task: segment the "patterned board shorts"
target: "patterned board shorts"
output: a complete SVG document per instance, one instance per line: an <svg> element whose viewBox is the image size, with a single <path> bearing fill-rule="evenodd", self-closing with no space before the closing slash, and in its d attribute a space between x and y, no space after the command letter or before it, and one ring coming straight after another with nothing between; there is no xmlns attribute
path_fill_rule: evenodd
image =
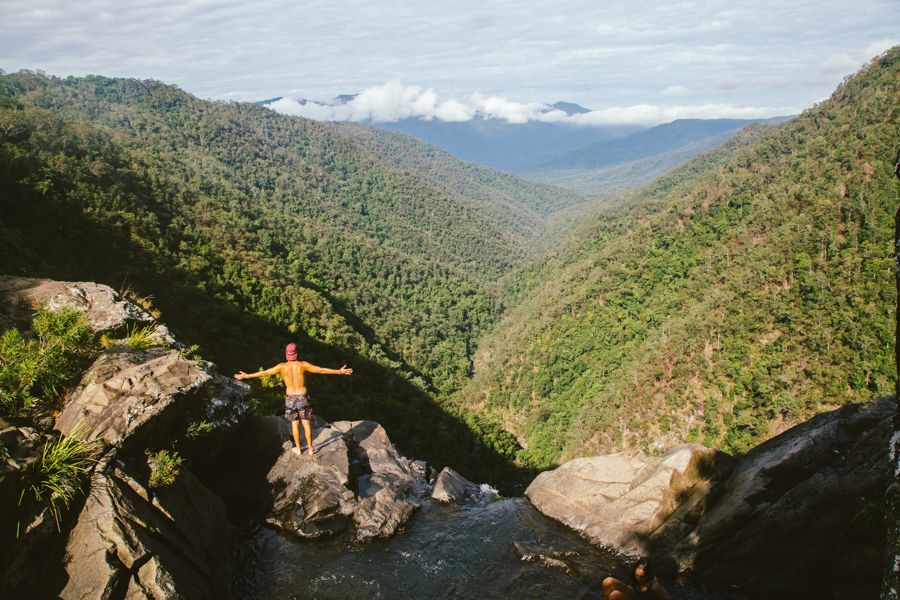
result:
<svg viewBox="0 0 900 600"><path fill-rule="evenodd" d="M295 395L287 395L285 399L285 418L290 421L304 420L311 421L313 417L312 407L309 404L309 396L306 394L299 394Z"/></svg>

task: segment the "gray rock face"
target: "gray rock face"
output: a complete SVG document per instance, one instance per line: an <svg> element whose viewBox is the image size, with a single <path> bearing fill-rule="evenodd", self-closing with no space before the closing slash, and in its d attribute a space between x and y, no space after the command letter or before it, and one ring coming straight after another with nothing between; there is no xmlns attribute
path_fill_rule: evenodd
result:
<svg viewBox="0 0 900 600"><path fill-rule="evenodd" d="M808 597L878 598L883 553L883 500L890 476L887 448L893 430L892 419L896 410L896 399L885 398L861 405L851 405L815 417L758 446L739 459L718 500L705 512L691 535L675 550L681 562L705 580L740 585L740 589L755 596L791 598Z"/></svg>
<svg viewBox="0 0 900 600"><path fill-rule="evenodd" d="M468 499L475 499L479 494L479 487L464 478L454 470L449 467L445 467L436 478L431 496L434 500L445 503L461 503Z"/></svg>
<svg viewBox="0 0 900 600"><path fill-rule="evenodd" d="M30 322L33 304L47 304L51 310L62 307L71 307L83 311L96 331L107 331L123 328L126 324L136 322L151 323L155 319L143 309L134 304L123 299L109 286L90 282L65 282L41 279L0 276L0 296L3 300L3 310L7 318L16 323Z"/></svg>
<svg viewBox="0 0 900 600"><path fill-rule="evenodd" d="M571 460L555 470L541 473L526 490L525 494L538 510L584 534L596 543L616 548L627 553L638 555L648 552L647 539L658 532L685 531L696 517L712 485L711 476L727 468L727 457L701 446L686 444L657 459L617 454Z"/></svg>
<svg viewBox="0 0 900 600"><path fill-rule="evenodd" d="M184 468L173 486L150 491L125 473L113 458L115 451L111 450L99 464L92 479L90 494L67 541L65 569L69 579L60 594L60 598L99 599L114 597L166 599L170 598L229 598L228 554L231 544L224 504Z"/></svg>
<svg viewBox="0 0 900 600"><path fill-rule="evenodd" d="M111 446L138 448L146 446L161 447L182 436L191 422L206 421L214 430L226 430L247 411L247 386L211 372L208 367L182 357L177 352L159 348L143 351L116 348L103 353L84 374L82 384L69 396L55 426L66 436L78 427L82 437L101 439ZM207 446L206 451L212 451L216 448Z"/></svg>
<svg viewBox="0 0 900 600"><path fill-rule="evenodd" d="M307 539L335 533L354 523L356 538L362 540L393 535L414 513L419 506L418 499L431 489L416 472L411 461L400 455L381 426L371 421L339 422L317 429L314 441L315 457L296 454L289 439L289 430L286 425L266 419L250 430L271 439L278 432L278 440L284 442L280 455L266 478L274 502L267 523ZM358 495L351 490L351 483L355 483Z"/></svg>
<svg viewBox="0 0 900 600"><path fill-rule="evenodd" d="M634 555L648 554L702 579L722 586L733 586L753 597L782 598L820 597L877 598L883 557L883 498L890 476L887 453L897 401L887 397L862 405L851 405L812 418L733 460L699 446L682 446L660 459L612 455L572 460L554 471L539 474L525 493L540 511L580 531L596 542Z"/></svg>
<svg viewBox="0 0 900 600"><path fill-rule="evenodd" d="M383 427L374 421L342 421L332 424L335 429L342 432L349 441L354 462L363 473L357 480L360 501L354 516L357 539L368 539L393 535L414 513L419 507L419 499L428 494L431 488L419 474L420 466L414 465L412 461L400 455L389 439Z"/></svg>
<svg viewBox="0 0 900 600"><path fill-rule="evenodd" d="M419 507L418 503L410 499L398 490L383 486L372 495L360 499L353 516L356 527L356 539L364 540L381 537L388 537L396 533L400 527L408 521Z"/></svg>

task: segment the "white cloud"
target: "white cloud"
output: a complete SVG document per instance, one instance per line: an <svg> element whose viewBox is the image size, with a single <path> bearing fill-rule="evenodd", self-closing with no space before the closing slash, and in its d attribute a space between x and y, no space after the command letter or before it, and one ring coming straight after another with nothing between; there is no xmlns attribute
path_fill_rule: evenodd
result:
<svg viewBox="0 0 900 600"><path fill-rule="evenodd" d="M539 113L546 111L545 105L537 103L524 104L508 100L498 96L487 97L477 92L471 98L475 109L486 117L504 120L510 123L525 123L532 120L537 120Z"/></svg>
<svg viewBox="0 0 900 600"><path fill-rule="evenodd" d="M884 38L871 43L861 52L849 51L851 52L841 52L830 55L821 65L822 72L827 73L833 73L848 74L855 71L872 59L897 44L896 40L889 38Z"/></svg>
<svg viewBox="0 0 900 600"><path fill-rule="evenodd" d="M661 94L662 96L671 97L682 96L690 94L691 90L687 87L682 85L672 85L662 90Z"/></svg>
<svg viewBox="0 0 900 600"><path fill-rule="evenodd" d="M897 45L897 40L890 38L885 38L872 43L865 50L863 56L864 60L869 60L881 54L896 45Z"/></svg>
<svg viewBox="0 0 900 600"><path fill-rule="evenodd" d="M803 109L793 106L739 106L723 103L709 103L698 105L663 106L647 104L613 107L572 115L540 103L521 103L495 95L486 95L475 92L466 103L456 99L442 100L433 89L406 85L395 81L367 89L345 103L305 101L283 98L269 105L275 112L327 121L392 122L409 118L454 122L467 121L477 117L502 120L516 125L533 121L564 123L585 126L620 124L654 125L682 118L761 118L798 113Z"/></svg>
<svg viewBox="0 0 900 600"><path fill-rule="evenodd" d="M856 69L861 61L857 58L853 58L849 53L845 52L831 55L822 63L821 68L823 72L830 73L844 73Z"/></svg>
<svg viewBox="0 0 900 600"><path fill-rule="evenodd" d="M669 122L674 120L692 118L701 119L736 118L746 119L765 118L781 115L787 115L799 113L801 109L787 106L764 106L760 107L738 106L727 104L708 103L700 105L662 106L643 104L625 107L612 107L575 115L569 118L572 123L586 125L630 124L653 125Z"/></svg>
<svg viewBox="0 0 900 600"><path fill-rule="evenodd" d="M386 81L425 81L442 97L434 101L426 88L402 98L405 111L427 118L466 119L476 107L471 95L481 90L485 102L494 97L517 98L524 107L492 102L491 110L513 121L528 118L535 112L528 104L563 100L589 106L629 107L683 96L659 93L676 83L687 88L698 103L807 106L832 90L839 80L896 40L900 22L895 0L803 0L788 3L778 0L643 3L639 12L626 0L569 0L564 10L548 11L545 5L504 0L458 0L442 3L370 2L363 0L260 0L250 3L237 0L90 0L81 3L56 0L0 1L0 66L7 70L40 69L56 75L96 74L157 79L175 84L201 97L258 99L281 95L293 88L302 89L307 97L380 86ZM356 108L384 117L383 110L396 110L397 100L372 98ZM786 82L776 87L746 84L770 79ZM818 77L813 86L807 82L810 73Z"/></svg>

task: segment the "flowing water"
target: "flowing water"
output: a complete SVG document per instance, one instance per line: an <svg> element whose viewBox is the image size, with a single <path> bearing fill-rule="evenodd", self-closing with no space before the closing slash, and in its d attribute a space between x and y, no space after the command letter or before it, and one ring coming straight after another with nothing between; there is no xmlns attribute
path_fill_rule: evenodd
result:
<svg viewBox="0 0 900 600"><path fill-rule="evenodd" d="M624 578L626 571L619 557L595 547L570 530L538 513L525 498L508 498L461 506L448 506L426 501L404 531L391 538L362 544L351 541L349 536L313 541L299 540L259 525L250 525L242 531L236 583L236 597L260 600L319 599L351 600L362 599L527 599L602 599L601 580L611 574ZM707 593L665 582L674 598L726 598L719 595Z"/></svg>

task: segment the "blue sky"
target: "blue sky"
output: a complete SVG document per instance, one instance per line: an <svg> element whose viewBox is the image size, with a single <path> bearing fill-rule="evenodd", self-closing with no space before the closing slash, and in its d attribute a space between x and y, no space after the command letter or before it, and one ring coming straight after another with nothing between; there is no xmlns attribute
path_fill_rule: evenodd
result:
<svg viewBox="0 0 900 600"><path fill-rule="evenodd" d="M899 40L900 16L896 2L878 0L794 2L662 2L574 0L553 4L506 1L285 1L227 2L216 0L163 1L89 0L0 0L0 66L9 72L25 68L60 75L96 74L160 79L207 99L255 100L274 96L325 99L340 93L367 92L367 100L350 112L310 115L320 118L398 118L406 115L460 120L491 106L494 116L510 120L540 118L539 103L567 100L597 110L583 122L660 122L681 116L716 117L768 116L798 111L828 96L842 78ZM285 112L304 110L287 104Z"/></svg>

